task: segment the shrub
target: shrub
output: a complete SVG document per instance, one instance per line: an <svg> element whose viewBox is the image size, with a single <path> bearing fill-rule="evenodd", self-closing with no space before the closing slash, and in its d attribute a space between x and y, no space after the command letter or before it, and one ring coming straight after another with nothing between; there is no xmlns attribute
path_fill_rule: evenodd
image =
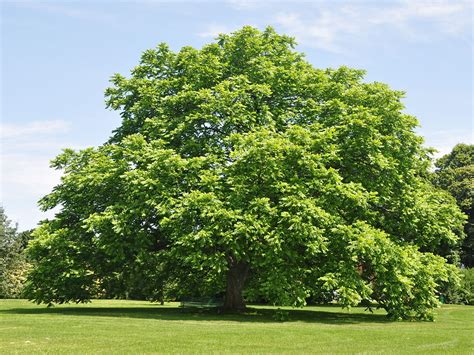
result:
<svg viewBox="0 0 474 355"><path fill-rule="evenodd" d="M459 304L474 305L474 268L466 268L460 270L461 274L461 279L459 285L452 285L448 287L444 295L446 303Z"/></svg>

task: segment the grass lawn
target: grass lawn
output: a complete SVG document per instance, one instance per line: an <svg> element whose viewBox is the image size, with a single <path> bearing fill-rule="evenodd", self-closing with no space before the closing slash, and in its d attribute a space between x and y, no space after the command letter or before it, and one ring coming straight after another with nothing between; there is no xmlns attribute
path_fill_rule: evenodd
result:
<svg viewBox="0 0 474 355"><path fill-rule="evenodd" d="M35 305L25 300L0 300L0 354L19 353L75 353L79 354L94 353L253 353L435 353L474 354L474 307L447 305L438 310L436 322L388 322L382 311L372 314L359 307L348 311L335 307L307 307L303 309L290 310L288 322L277 322L272 317L276 308L256 305L248 313L240 315L211 313L180 309L177 303L160 305L137 301L97 300L85 305L67 305L50 308Z"/></svg>

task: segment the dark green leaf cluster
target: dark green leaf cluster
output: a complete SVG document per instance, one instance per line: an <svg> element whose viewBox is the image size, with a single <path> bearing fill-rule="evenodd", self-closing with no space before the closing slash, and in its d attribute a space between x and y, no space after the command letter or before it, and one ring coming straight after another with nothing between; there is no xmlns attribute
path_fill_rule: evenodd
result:
<svg viewBox="0 0 474 355"><path fill-rule="evenodd" d="M443 290L444 301L447 303L460 304L470 305L474 305L474 268L462 268L460 271L461 278L459 283L455 284L448 284L445 290Z"/></svg>
<svg viewBox="0 0 474 355"><path fill-rule="evenodd" d="M433 181L435 185L448 191L456 200L458 205L467 216L468 220L464 228L466 235L462 248L461 261L465 266L474 267L474 145L457 144L450 153L437 160L435 165L436 169L433 175Z"/></svg>

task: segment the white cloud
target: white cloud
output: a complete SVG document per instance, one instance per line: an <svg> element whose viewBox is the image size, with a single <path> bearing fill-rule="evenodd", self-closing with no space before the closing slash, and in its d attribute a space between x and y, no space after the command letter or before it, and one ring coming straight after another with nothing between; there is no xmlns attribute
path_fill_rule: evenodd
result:
<svg viewBox="0 0 474 355"><path fill-rule="evenodd" d="M438 151L433 155L436 159L444 155L449 153L456 144L461 143L470 144L474 144L474 133L472 129L468 130L450 129L446 130L432 131L420 129L420 133L425 139L425 144L426 146L435 148Z"/></svg>
<svg viewBox="0 0 474 355"><path fill-rule="evenodd" d="M34 121L23 124L13 123L0 123L0 136L4 139L16 139L30 137L33 135L45 135L61 133L67 132L70 128L70 124L68 122L61 120L49 120L45 121Z"/></svg>
<svg viewBox="0 0 474 355"><path fill-rule="evenodd" d="M49 162L54 156L47 156L42 154L38 155L31 155L20 152L14 153L2 154L2 182L3 186L8 188L4 193L6 197L13 191L22 194L32 194L41 196L51 191L51 188L59 182L61 172L54 170L49 167ZM61 152L58 149L57 153Z"/></svg>
<svg viewBox="0 0 474 355"><path fill-rule="evenodd" d="M313 3L294 1L291 7L285 6L283 1L265 1L257 2L250 0L230 0L226 1L232 8L260 14L261 21L281 28L286 33L295 36L300 43L332 52L344 52L353 40L370 41L382 30L390 30L395 31L408 39L416 41L425 41L442 36L469 36L472 24L472 4L468 1L402 1L388 2L342 1L331 2L327 1L318 1ZM220 33L227 33L237 28L224 24L213 23L197 35L201 37L215 37Z"/></svg>
<svg viewBox="0 0 474 355"><path fill-rule="evenodd" d="M71 143L66 142L64 137L71 128L70 122L60 120L45 120L43 121L31 121L23 124L15 123L0 123L1 135L1 180L0 201L6 209L9 217L13 220L17 221L22 229L34 227L39 220L51 215L40 212L36 205L38 200L49 192L60 180L61 172L49 168L50 160L60 153L62 148L71 146Z"/></svg>
<svg viewBox="0 0 474 355"><path fill-rule="evenodd" d="M440 35L454 36L469 32L472 25L472 6L471 2L453 1L424 2L416 1L403 1L391 3L376 2L372 3L358 2L350 4L343 3L338 6L328 3L320 3L310 11L295 10L273 14L273 22L284 29L288 33L296 37L300 43L334 52L340 52L344 50L345 44L356 38L370 38L382 28L395 30L408 38L416 40L428 40Z"/></svg>
<svg viewBox="0 0 474 355"><path fill-rule="evenodd" d="M215 38L220 34L226 34L235 31L243 26L243 25L232 26L232 27L227 25L209 24L204 31L198 33L198 36L203 37L208 37ZM255 27L259 27L254 25L250 24L245 24Z"/></svg>
<svg viewBox="0 0 474 355"><path fill-rule="evenodd" d="M88 10L83 7L79 7L80 2L66 2L62 3L58 1L54 2L32 1L24 1L20 2L17 2L17 5L27 9L45 12L63 17L68 17L73 19L109 23L114 21L115 19L114 15L110 12ZM112 1L110 4L110 8L114 7Z"/></svg>
<svg viewBox="0 0 474 355"><path fill-rule="evenodd" d="M274 22L278 25L282 26L287 33L296 37L300 43L302 43L319 48L333 52L340 52L341 50L337 43L337 37L340 32L349 32L351 29L351 24L340 19L338 15L326 10L322 10L315 19L305 19L298 13L279 13L274 18Z"/></svg>
<svg viewBox="0 0 474 355"><path fill-rule="evenodd" d="M236 9L239 10L252 10L262 5L262 1L259 2L254 0L228 0L227 2L231 7Z"/></svg>
<svg viewBox="0 0 474 355"><path fill-rule="evenodd" d="M207 26L207 28L203 31L198 33L198 36L203 37L209 37L216 38L219 34L224 33L228 33L232 31L228 26L222 25L211 24Z"/></svg>

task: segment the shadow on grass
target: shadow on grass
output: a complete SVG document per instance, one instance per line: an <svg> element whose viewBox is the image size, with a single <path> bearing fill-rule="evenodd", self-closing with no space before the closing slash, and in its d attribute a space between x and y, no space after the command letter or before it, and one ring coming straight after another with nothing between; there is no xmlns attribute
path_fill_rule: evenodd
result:
<svg viewBox="0 0 474 355"><path fill-rule="evenodd" d="M157 305L156 307L110 307L73 307L69 306L64 308L60 306L51 308L20 308L4 310L0 310L0 315L5 314L28 315L53 315L107 317L135 318L179 321L224 321L247 322L274 323L281 323L273 318L276 311L275 307L271 309L261 308L249 308L243 313L220 313L216 310L188 308L175 308L161 307ZM383 314L359 313L353 314L312 310L296 310L288 310L288 319L286 323L296 322L317 323L341 325L364 323L385 323L390 321Z"/></svg>

